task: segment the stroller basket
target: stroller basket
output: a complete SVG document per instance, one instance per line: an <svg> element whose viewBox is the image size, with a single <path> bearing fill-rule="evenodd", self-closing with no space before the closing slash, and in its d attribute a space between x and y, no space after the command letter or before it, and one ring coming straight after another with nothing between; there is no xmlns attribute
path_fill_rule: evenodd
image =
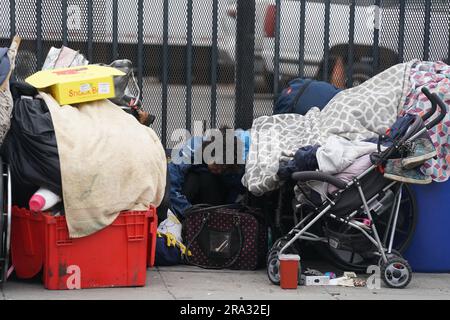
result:
<svg viewBox="0 0 450 320"><path fill-rule="evenodd" d="M328 226L323 228L326 236L327 236L330 247L340 250L353 251L357 253L363 253L368 251L373 250L373 246L371 242L367 241L367 238L360 232L355 233L352 229L349 231L353 233L347 233L335 231L331 229Z"/></svg>

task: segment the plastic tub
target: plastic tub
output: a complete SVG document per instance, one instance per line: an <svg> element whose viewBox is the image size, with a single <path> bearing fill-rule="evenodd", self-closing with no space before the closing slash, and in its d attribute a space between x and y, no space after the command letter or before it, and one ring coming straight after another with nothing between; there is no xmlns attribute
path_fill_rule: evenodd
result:
<svg viewBox="0 0 450 320"><path fill-rule="evenodd" d="M450 181L443 183L434 183L424 186L413 186L416 196L418 211L418 219L415 233L410 246L407 250L404 255L415 272L440 272L445 273L450 272Z"/></svg>
<svg viewBox="0 0 450 320"><path fill-rule="evenodd" d="M155 252L152 238L157 236L148 230L154 230L152 224L156 219L156 212L153 208L148 211L134 211L122 212L111 225L87 237L70 239L65 217L55 217L40 213L33 213L28 210L15 207L13 211L13 224L14 236L12 246L13 263L19 278L29 278L34 276L43 268L43 284L48 290L108 287L144 286L146 282L146 272L148 261L154 261Z"/></svg>

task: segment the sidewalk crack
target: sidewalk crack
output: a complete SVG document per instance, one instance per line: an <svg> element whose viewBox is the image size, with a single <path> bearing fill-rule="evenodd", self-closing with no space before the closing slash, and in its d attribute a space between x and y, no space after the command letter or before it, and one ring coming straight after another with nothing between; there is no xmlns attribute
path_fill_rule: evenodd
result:
<svg viewBox="0 0 450 320"><path fill-rule="evenodd" d="M172 293L167 284L162 273L160 271L158 267L157 271L158 269L158 274L159 274L165 287L167 291L172 297L174 300L178 300L177 299L173 293Z"/></svg>

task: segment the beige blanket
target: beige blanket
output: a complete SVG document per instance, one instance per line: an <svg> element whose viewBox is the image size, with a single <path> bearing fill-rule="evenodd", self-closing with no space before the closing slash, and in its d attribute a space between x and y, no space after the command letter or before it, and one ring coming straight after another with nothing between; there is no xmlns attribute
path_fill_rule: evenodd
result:
<svg viewBox="0 0 450 320"><path fill-rule="evenodd" d="M75 238L87 236L111 224L122 210L144 210L150 205L158 206L163 198L166 179L166 158L162 144L153 130L138 123L136 119L109 101L105 100L82 104L76 107L59 105L49 94L41 93L51 113L56 135L60 160L64 205L70 237Z"/></svg>

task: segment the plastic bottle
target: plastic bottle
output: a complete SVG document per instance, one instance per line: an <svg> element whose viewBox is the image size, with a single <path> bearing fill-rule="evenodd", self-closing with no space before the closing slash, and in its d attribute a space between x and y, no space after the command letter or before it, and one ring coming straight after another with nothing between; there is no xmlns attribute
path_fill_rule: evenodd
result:
<svg viewBox="0 0 450 320"><path fill-rule="evenodd" d="M29 207L31 211L43 211L47 210L51 208L62 200L58 195L45 188L41 188L30 198L29 203Z"/></svg>

